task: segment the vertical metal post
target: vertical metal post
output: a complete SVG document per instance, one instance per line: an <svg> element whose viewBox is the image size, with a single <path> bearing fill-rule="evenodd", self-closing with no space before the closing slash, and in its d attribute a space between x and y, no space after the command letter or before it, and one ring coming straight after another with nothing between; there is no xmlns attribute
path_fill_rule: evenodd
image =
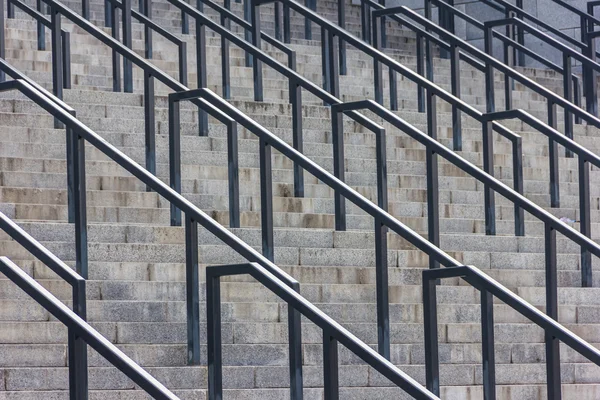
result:
<svg viewBox="0 0 600 400"><path fill-rule="evenodd" d="M45 50L46 46L45 27L39 20L37 23L37 36L38 50L42 50L41 51ZM42 3L42 0L36 0L36 10L42 14L45 14L44 9L43 11L45 3Z"/></svg>
<svg viewBox="0 0 600 400"><path fill-rule="evenodd" d="M70 32L66 31L62 33L61 37L62 43L63 69L63 89L71 89L71 55L70 36Z"/></svg>
<svg viewBox="0 0 600 400"><path fill-rule="evenodd" d="M0 58L5 59L6 57L5 29L5 17L4 0L0 0ZM7 7L8 9L6 15L7 18L11 18L11 6L12 8L12 18L14 18L14 7L9 0L7 2ZM0 71L0 82L4 82L6 79L6 75L4 71Z"/></svg>
<svg viewBox="0 0 600 400"><path fill-rule="evenodd" d="M389 285L388 281L387 238L388 229L379 218L375 217L375 242L376 264L376 287L377 309L378 352L387 359L390 360L390 332L389 309Z"/></svg>
<svg viewBox="0 0 600 400"><path fill-rule="evenodd" d="M70 400L87 400L88 396L88 369L87 346L84 340L75 333L72 329L68 329L69 371ZM82 279L77 281L73 285L73 311L84 320L87 320L86 299L86 281Z"/></svg>
<svg viewBox="0 0 600 400"><path fill-rule="evenodd" d="M227 126L228 165L229 206L229 210L230 228L240 228L239 186L239 173L238 150L238 142L237 123L232 119Z"/></svg>
<svg viewBox="0 0 600 400"><path fill-rule="evenodd" d="M246 22L252 23L251 14L252 0L243 0L243 4L244 18ZM252 67L253 63L253 57L249 52L245 52L245 67ZM253 43L252 38L252 30L245 29L244 34L246 42Z"/></svg>
<svg viewBox="0 0 600 400"><path fill-rule="evenodd" d="M290 400L303 400L303 383L302 360L302 340L301 315L299 311L288 305L288 329L289 345L288 349L289 355L290 392ZM291 286L293 290L299 293L300 291L299 283L295 282Z"/></svg>
<svg viewBox="0 0 600 400"><path fill-rule="evenodd" d="M346 42L340 38L338 43L339 49L339 72L342 76L347 74L346 47ZM343 29L345 29L345 0L338 0L338 25Z"/></svg>
<svg viewBox="0 0 600 400"><path fill-rule="evenodd" d="M310 18L306 17L305 18L305 39L308 40L312 40L312 31L311 22ZM311 10L316 12L316 0L305 0L305 6Z"/></svg>
<svg viewBox="0 0 600 400"><path fill-rule="evenodd" d="M580 154L578 158L579 186L580 222L580 232L587 237L591 237L591 226L590 203L590 182L589 173L590 169L589 162ZM592 287L592 264L590 251L582 247L581 250L581 263L582 285L584 287Z"/></svg>
<svg viewBox="0 0 600 400"><path fill-rule="evenodd" d="M220 277L210 273L210 269L207 269L206 280L207 335L207 354L208 376L208 398L212 400L223 400L222 366L222 341L221 316Z"/></svg>
<svg viewBox="0 0 600 400"><path fill-rule="evenodd" d="M188 14L184 11L182 10L181 14L181 18L182 34L189 34L189 18Z"/></svg>
<svg viewBox="0 0 600 400"><path fill-rule="evenodd" d="M180 132L180 102L175 100L175 96L172 94L168 96L169 138L169 179L170 187L178 193L181 193L181 155ZM170 222L171 226L181 226L181 211L171 201L170 206Z"/></svg>
<svg viewBox="0 0 600 400"><path fill-rule="evenodd" d="M343 118L343 113L333 107L331 108L332 132L333 164L334 176L342 181L345 181L344 154L344 141ZM346 213L345 200L341 193L335 189L334 196L335 220L335 229L339 231L346 231Z"/></svg>
<svg viewBox="0 0 600 400"><path fill-rule="evenodd" d="M373 57L374 91L375 97L375 101L383 106L383 85L382 66L376 57ZM379 36L380 32L379 25L379 20L375 15L372 19L372 44L375 49L379 49Z"/></svg>
<svg viewBox="0 0 600 400"><path fill-rule="evenodd" d="M286 1L283 5L283 30L284 32L283 37L284 43L289 44L291 41L291 32L290 13L290 9L289 5Z"/></svg>
<svg viewBox="0 0 600 400"><path fill-rule="evenodd" d="M512 110L512 94L514 83L512 78L508 74L504 74L505 101L505 110ZM504 53L504 63L510 67L514 67L513 48L506 42L503 43ZM512 25L507 25L505 34L509 38L514 40L514 33ZM506 12L506 18L511 18L514 13L512 12Z"/></svg>
<svg viewBox="0 0 600 400"><path fill-rule="evenodd" d="M437 246L440 244L439 223L439 196L438 173L438 157L436 153L427 147L426 149L427 185L427 202L428 224L428 238L431 243ZM437 140L437 116L436 97L432 90L427 90L426 95L427 117L427 127L428 135L433 139ZM429 259L429 268L439 268L439 263L430 256Z"/></svg>
<svg viewBox="0 0 600 400"><path fill-rule="evenodd" d="M370 7L365 1L361 0L361 30L362 30L361 34L362 40L370 44L371 42L371 29L369 25L371 20L370 15Z"/></svg>
<svg viewBox="0 0 600 400"><path fill-rule="evenodd" d="M146 71L144 71L144 104L145 126L145 156L146 168L151 174L156 175L156 161L155 130L155 100L154 79L152 75ZM147 186L146 191L151 191L150 187Z"/></svg>
<svg viewBox="0 0 600 400"><path fill-rule="evenodd" d="M518 43L524 46L525 44L525 34L524 30L522 26L518 26L516 30L516 39ZM525 66L525 53L519 50L515 49L515 59L518 66ZM519 9L523 10L523 0L516 0L516 5ZM515 13L515 17L522 19L520 13Z"/></svg>
<svg viewBox="0 0 600 400"><path fill-rule="evenodd" d="M253 57L253 67L254 89L254 101L263 101L263 85L262 62L258 57ZM260 24L260 6L252 0L247 0L252 2L251 12L252 28L252 44L259 49L261 48L261 39L260 35L261 31Z"/></svg>
<svg viewBox="0 0 600 400"><path fill-rule="evenodd" d="M122 41L124 45L130 49L132 49L132 33L131 10L131 0L122 0L122 8L121 12L122 18L122 23L123 37ZM127 57L123 57L123 89L125 93L133 93L133 64Z"/></svg>
<svg viewBox="0 0 600 400"><path fill-rule="evenodd" d="M570 102L574 101L573 100L573 92L572 69L572 63L571 56L563 52L563 95L565 99ZM564 108L564 133L568 138L573 139L573 116L571 112L566 108ZM566 158L573 158L573 152L566 148Z"/></svg>
<svg viewBox="0 0 600 400"><path fill-rule="evenodd" d="M206 27L197 19L195 24L196 34L196 46L197 70L198 88L207 88L207 70L206 47ZM199 127L199 136L208 136L208 114L203 110L199 109L198 113Z"/></svg>
<svg viewBox="0 0 600 400"><path fill-rule="evenodd" d="M113 18L113 10L111 10L115 7L113 6L111 1L107 0L105 0L104 4L105 16L105 27L113 27L113 25L112 21L116 19Z"/></svg>
<svg viewBox="0 0 600 400"><path fill-rule="evenodd" d="M598 74L594 68L583 65L584 86L586 102L586 110L594 116L598 116L597 78ZM590 31L587 32L587 46L584 50L586 56L596 62L596 36Z"/></svg>
<svg viewBox="0 0 600 400"><path fill-rule="evenodd" d="M481 299L482 349L483 384L484 400L496 400L495 363L494 340L493 296L484 289L481 289L480 295Z"/></svg>
<svg viewBox="0 0 600 400"><path fill-rule="evenodd" d="M397 90L398 92L397 85L397 74L394 69L390 68L389 69L389 80L390 102L390 109L393 111L398 111L398 101Z"/></svg>
<svg viewBox="0 0 600 400"><path fill-rule="evenodd" d="M559 169L558 154L558 148L557 143L553 140L549 138L549 157L550 179L550 185L551 207L556 208L560 207ZM548 100L548 125L556 130L557 125L556 106L552 101Z"/></svg>
<svg viewBox="0 0 600 400"><path fill-rule="evenodd" d="M324 27L321 27L321 51L322 63L323 89L329 92L331 86L329 68L329 63L330 59L328 54L329 50L329 36L326 31ZM328 106L328 102L324 102L324 106Z"/></svg>
<svg viewBox="0 0 600 400"><path fill-rule="evenodd" d="M145 49L145 57L150 60L153 56L153 39L152 35L153 33L151 27L144 25ZM140 8L144 9L141 13L150 19L152 19L152 0L139 0L140 4Z"/></svg>
<svg viewBox="0 0 600 400"><path fill-rule="evenodd" d="M261 202L261 219L262 245L263 255L271 261L275 260L274 259L273 218L272 191L272 172L271 145L265 140L262 137L259 141L260 151L259 150L260 163L260 180Z"/></svg>
<svg viewBox="0 0 600 400"><path fill-rule="evenodd" d="M275 38L279 41L281 41L282 37L281 26L281 5L278 1L274 1L274 24Z"/></svg>
<svg viewBox="0 0 600 400"><path fill-rule="evenodd" d="M423 60L423 37L417 33L416 40L416 48L417 68L417 72L420 76L424 76L425 72ZM425 97L425 88L421 85L417 85L417 92L418 112L426 112Z"/></svg>
<svg viewBox="0 0 600 400"><path fill-rule="evenodd" d="M523 195L524 185L523 181L522 142L521 137L517 137L513 143L513 187L516 192ZM516 204L514 205L515 227L515 236L525 236L525 231L524 210Z"/></svg>
<svg viewBox="0 0 600 400"><path fill-rule="evenodd" d="M183 85L188 86L187 58L187 43L183 40L179 45L179 80Z"/></svg>
<svg viewBox="0 0 600 400"><path fill-rule="evenodd" d="M330 84L329 91L333 96L338 97L340 96L339 85L339 66L338 39L340 38L331 31L328 31L328 43L329 47L328 56L328 71L330 76L329 79Z"/></svg>
<svg viewBox="0 0 600 400"><path fill-rule="evenodd" d="M386 20L385 16L381 16L381 39L380 37L381 43L381 47L382 49L387 47L387 39L386 24ZM379 4L385 7L386 5L386 0L378 0Z"/></svg>
<svg viewBox="0 0 600 400"><path fill-rule="evenodd" d="M15 8L13 3L9 0L7 0L6 4L7 8L6 14L6 18L14 19L15 17ZM2 3L2 8L4 8L4 3Z"/></svg>
<svg viewBox="0 0 600 400"><path fill-rule="evenodd" d="M86 200L85 155L85 140L71 130L69 130L71 134L73 155L73 179L74 183L73 188L73 199L75 215L74 220L75 224L76 270L84 279L88 279L88 266L87 223Z"/></svg>
<svg viewBox="0 0 600 400"><path fill-rule="evenodd" d="M58 10L54 7L51 8L51 20L52 60L53 93L56 97L62 100L63 96L63 65L61 29L61 16Z"/></svg>
<svg viewBox="0 0 600 400"><path fill-rule="evenodd" d="M200 334L199 323L200 319L199 314L199 282L198 259L198 235L197 222L190 216L185 214L185 233L186 255L186 295L187 317L188 355L188 365L200 365Z"/></svg>
<svg viewBox="0 0 600 400"><path fill-rule="evenodd" d="M546 312L548 316L556 320L558 319L558 299L557 264L556 231L549 223L545 223L545 252L546 268L545 272L546 278ZM561 400L561 394L560 357L559 340L546 331L545 336L546 361L547 379L547 393L549 400Z"/></svg>
<svg viewBox="0 0 600 400"><path fill-rule="evenodd" d="M494 76L494 69L491 63L487 62L485 64L485 80L486 102L486 108L487 112L495 112L495 99ZM484 29L484 46L485 52L489 55L493 57L493 31L492 27L487 27L489 28Z"/></svg>
<svg viewBox="0 0 600 400"><path fill-rule="evenodd" d="M295 79L289 79L289 93L292 112L292 123L293 143L293 147L300 152L303 153L302 110L302 87L297 83ZM303 168L298 163L294 162L294 197L304 197L304 189Z"/></svg>
<svg viewBox="0 0 600 400"><path fill-rule="evenodd" d="M338 341L325 330L323 332L323 352L324 374L324 400L339 400L339 375L338 352Z"/></svg>
<svg viewBox="0 0 600 400"><path fill-rule="evenodd" d="M438 396L440 395L439 366L437 310L436 287L436 279L427 279L423 273L423 302L424 324L424 343L425 357L426 379L426 388L433 393Z"/></svg>
<svg viewBox="0 0 600 400"><path fill-rule="evenodd" d="M231 99L230 74L230 60L229 41L226 37L222 35L221 38L221 62L222 76L223 98L227 99ZM231 27L231 23L229 19L221 13L221 25L229 30ZM225 0L228 4L229 0Z"/></svg>
<svg viewBox="0 0 600 400"><path fill-rule="evenodd" d="M113 49L112 52L112 58L113 80L113 92L121 92L121 75L120 56L118 52ZM119 41L119 25L117 16L118 12L117 8L112 2L108 2L109 4L109 9L110 21L114 21L114 23L111 22L111 30L112 36L115 40Z"/></svg>
<svg viewBox="0 0 600 400"><path fill-rule="evenodd" d="M483 157L483 161L484 171L494 177L494 164L493 159L494 155L493 144L493 125L492 121L485 121L482 123ZM484 202L485 224L486 235L496 235L495 200L495 194L493 189L489 185L485 184L484 187Z"/></svg>
<svg viewBox="0 0 600 400"><path fill-rule="evenodd" d="M451 68L450 74L451 76L451 90L453 95L460 98L460 54L459 49L455 42L451 39L450 46L450 53L449 51ZM461 113L455 102L452 105L452 120L453 142L453 150L458 151L462 151L462 128Z"/></svg>
<svg viewBox="0 0 600 400"><path fill-rule="evenodd" d="M579 78L575 76L573 76L573 91L574 103L577 107L582 108L581 101L582 101L581 94L581 90L579 82ZM577 124L582 124L582 119L577 113L574 118L574 123Z"/></svg>

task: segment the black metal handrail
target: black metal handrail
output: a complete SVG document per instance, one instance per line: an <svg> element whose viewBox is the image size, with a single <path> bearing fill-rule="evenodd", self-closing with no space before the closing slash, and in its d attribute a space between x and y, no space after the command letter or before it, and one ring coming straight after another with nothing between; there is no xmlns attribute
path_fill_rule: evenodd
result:
<svg viewBox="0 0 600 400"><path fill-rule="evenodd" d="M514 61L514 54L511 58L510 50L511 46L519 55L528 56L534 60L557 72L565 78L565 69L551 61L546 57L539 54L512 38L513 35L506 36L492 29L491 34L503 42L505 58L509 58L504 62L509 62ZM485 34L488 30L483 22L481 22L443 0L427 0L429 4L434 5L453 16L458 17L473 26L480 30ZM563 92L563 97L568 99L571 95L575 105L581 108L581 99L580 80L578 76L571 71L572 87L572 93ZM505 76L505 85L510 85L505 91L513 89L509 78ZM376 7L377 3L375 3L371 0L361 0L371 3L371 7ZM580 119L577 115L574 122L580 124ZM432 81L432 72L427 77ZM506 97L505 102L510 101L511 97ZM524 33L522 29L518 29L518 32ZM510 103L508 103L507 109L510 108ZM571 69L569 65L566 72ZM568 149L567 156L570 156Z"/></svg>
<svg viewBox="0 0 600 400"><path fill-rule="evenodd" d="M156 32L169 41L177 46L178 50L179 80L183 85L187 85L188 78L187 69L187 43L160 26L145 15L131 8L131 16L144 25L145 54L145 58L152 59L153 55L153 49L152 32ZM109 3L110 3L111 7L122 9L124 4L119 0L104 0ZM151 0L146 2L151 5ZM127 4L131 5L131 2L126 2ZM114 58L117 53L113 53ZM114 62L119 63L118 61L112 61Z"/></svg>
<svg viewBox="0 0 600 400"><path fill-rule="evenodd" d="M63 262L34 238L0 211L0 229L38 259L72 287L72 307L75 314L85 321L87 313L86 298L86 282L84 278ZM77 394L76 399L84 399L83 394L87 394L88 381L87 370L88 365L86 344L82 339L73 329L69 327L68 332L69 386L71 393Z"/></svg>
<svg viewBox="0 0 600 400"><path fill-rule="evenodd" d="M38 23L38 50L45 50L46 45L45 36L45 27L52 29L50 20L40 12L32 8L20 0L6 0L7 10L7 18L14 19L15 15L15 6L37 21ZM67 89L71 89L71 63L70 58L71 54L70 47L70 32L61 29L61 35L62 45L64 49L63 56L63 71L62 88ZM3 48L5 45L5 37L4 20L1 27L0 38ZM1 53L0 58L5 56ZM54 88L55 93L58 91Z"/></svg>
<svg viewBox="0 0 600 400"><path fill-rule="evenodd" d="M164 400L180 400L176 396L113 344L92 327L82 318L71 310L47 290L6 257L0 257L0 272L18 286L34 300L66 326L70 332L77 336L82 343L84 354L86 350L86 343L134 382L139 387L155 399ZM87 379L85 381L79 380L74 381L82 386L76 392L70 385L70 397L77 399L87 399L88 395ZM87 375L87 365L78 364L79 373ZM68 351L72 351L70 342Z"/></svg>
<svg viewBox="0 0 600 400"><path fill-rule="evenodd" d="M600 351L556 321L558 314L557 302L547 300L547 315L515 294L480 270L471 266L461 266L449 268L430 270L424 270L422 274L425 344L426 384L428 389L439 396L440 392L436 286L439 279L459 277L481 292L482 358L484 399L495 399L496 382L495 374L494 327L493 305L495 297L544 330L546 350L547 394L548 400L561 400L560 356L559 345L561 341L596 365L600 366ZM552 279L556 279L556 270L552 270Z"/></svg>
<svg viewBox="0 0 600 400"><path fill-rule="evenodd" d="M338 343L342 345L415 399L440 399L433 394L370 347L298 293L292 290L279 279L257 263L248 263L232 265L212 266L206 267L206 287L208 358L209 373L208 378L208 398L213 399L221 399L223 394L222 375L221 297L220 292L220 277L239 275L250 275L274 294L287 303L288 307L295 309L321 329L323 333L324 398L330 400L339 399ZM295 400L302 399L302 392L296 397L291 398ZM298 342L296 346L301 347L302 343Z"/></svg>
<svg viewBox="0 0 600 400"><path fill-rule="evenodd" d="M553 128L557 127L556 104L565 109L565 132L572 132L573 115L577 116L594 126L600 127L600 119L581 109L567 100L538 84L512 68L438 26L432 22L416 13L406 7L396 7L391 9L373 11L373 23L376 24L378 18L387 15L399 13L417 21L427 29L432 31L452 42L456 49L461 48L485 61L486 65L486 84L487 108L489 112L495 112L494 97L494 69L498 69L510 78L518 81L547 99L548 105L548 125ZM550 158L551 183L550 187L551 207L560 207L557 151L554 143L550 142L551 153ZM456 73L452 78L454 92L459 96L460 92L459 75ZM458 58L451 53L451 65L455 65L453 69L457 73L458 66ZM458 108L453 105L453 116L459 112ZM505 93L505 97L510 96L510 90ZM509 89L510 85L505 85L505 91ZM490 46L488 41L486 48Z"/></svg>

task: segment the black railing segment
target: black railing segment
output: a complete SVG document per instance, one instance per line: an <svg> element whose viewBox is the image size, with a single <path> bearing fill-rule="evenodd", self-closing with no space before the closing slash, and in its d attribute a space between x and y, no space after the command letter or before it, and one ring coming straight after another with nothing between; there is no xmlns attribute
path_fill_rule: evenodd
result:
<svg viewBox="0 0 600 400"><path fill-rule="evenodd" d="M153 54L153 50L152 32L155 32L178 47L179 80L183 85L187 85L188 76L187 71L187 43L160 26L142 13L132 9L130 15L144 25L145 58L152 59ZM123 5L120 0L106 0L113 6L122 10ZM142 0L139 4L143 4Z"/></svg>
<svg viewBox="0 0 600 400"><path fill-rule="evenodd" d="M424 270L422 274L425 340L426 385L429 390L438 395L440 391L437 325L437 318L436 281L445 278L459 277L481 292L482 355L484 400L495 399L494 321L493 312L494 297L501 301L534 323L545 331L548 400L561 400L561 388L559 342L562 342L595 364L600 366L600 351L579 337L556 321L558 310L556 306L556 299L547 300L547 315L521 298L477 268L470 266L460 266L449 268L430 270ZM555 280L557 272L554 264L554 269L548 272Z"/></svg>
<svg viewBox="0 0 600 400"><path fill-rule="evenodd" d="M18 286L34 300L66 326L70 332L74 332L83 343L84 353L86 343L114 366L122 372L138 386L156 400L176 400L180 399L171 392L114 345L48 291L9 259L5 257L0 257L0 272ZM85 400L88 396L87 386L75 393L70 386L70 397L79 400ZM79 365L83 369L81 373L87 374L87 365ZM72 351L71 344L69 344L69 351Z"/></svg>
<svg viewBox="0 0 600 400"><path fill-rule="evenodd" d="M72 304L73 312L83 320L86 320L87 311L86 302L86 282L84 278L63 262L40 243L0 211L0 229L22 246L31 254L38 259L72 287ZM85 343L82 338L69 326L68 333L69 383L70 391L79 400L87 399L88 378L87 373L87 351Z"/></svg>
<svg viewBox="0 0 600 400"><path fill-rule="evenodd" d="M593 70L596 74L600 69L600 64L577 51L565 45L556 39L534 27L516 18L509 18L500 20L490 21L486 22L484 33L486 42L491 50L493 47L491 44L493 28L499 26L515 26L532 36L537 38L560 52L563 60L563 96L567 101L572 101L573 91L573 81L569 78L572 74L572 68L573 60L580 62L585 70ZM565 135L570 138L573 138L573 131L572 116L569 110L565 110ZM590 91L586 89L586 94Z"/></svg>
<svg viewBox="0 0 600 400"><path fill-rule="evenodd" d="M339 400L339 373L338 344L342 345L415 399L440 399L403 372L346 329L332 319L298 293L291 289L279 279L263 267L256 263L242 264L218 266L210 266L206 268L206 285L208 356L208 397L212 399L221 399L223 394L222 375L221 301L220 288L220 277L236 275L250 275L279 298L287 303L288 307L298 310L301 314L320 328L323 332L324 399L329 400ZM302 346L300 341L297 346ZM293 397L297 399L303 397Z"/></svg>
<svg viewBox="0 0 600 400"><path fill-rule="evenodd" d="M494 30L491 30L492 36L502 41L505 49L505 54L509 54L507 48L511 47L519 52L519 55L527 56L553 70L564 76L565 76L564 69L543 56L530 49L523 44ZM486 30L485 24L465 13L457 8L450 5L442 0L428 0L429 3L436 6L461 19L480 30L485 34ZM579 78L576 74L571 73L572 83L572 96L574 104L581 108L581 94ZM576 115L575 123L580 124L580 118ZM511 100L510 96L505 99L505 102ZM505 86L511 82L507 82L505 76ZM562 94L564 98L568 98L566 94ZM512 85L510 85L509 90L512 90ZM372 1L370 0L362 0L365 1ZM523 29L518 30L523 32ZM512 107L508 106L507 109Z"/></svg>
<svg viewBox="0 0 600 400"><path fill-rule="evenodd" d="M232 43L253 56L253 60L260 61L255 67L254 77L262 77L262 63L286 77L289 81L290 102L292 107L292 127L294 148L301 152L303 151L302 125L302 89L306 90L327 104L336 104L342 102L338 98L301 75L288 66L281 63L260 49L260 40L255 40L259 43L253 44L249 43L232 32L212 20L195 8L180 0L166 0L170 3L181 9L183 13L190 16L196 20L196 26L205 26L225 38ZM304 181L302 168L294 163L294 196L299 197L304 197ZM262 79L255 79L254 83L255 99L262 99ZM373 123L360 114L357 113L351 116L364 126ZM252 40L259 37L252 35Z"/></svg>
<svg viewBox="0 0 600 400"><path fill-rule="evenodd" d="M45 50L46 44L45 37L45 28L53 28L50 20L40 12L32 8L19 0L6 0L7 8L7 18L14 18L15 6L37 21L41 28L38 28L38 50ZM63 53L63 66L62 87L65 89L71 89L71 63L70 58L71 54L70 47L70 32L61 29L61 35L62 45L65 50ZM5 30L2 29L0 40L5 46ZM58 91L55 87L54 92L62 96L62 91ZM3 1L0 3L4 9Z"/></svg>
<svg viewBox="0 0 600 400"><path fill-rule="evenodd" d="M548 125L553 128L557 128L556 106L560 106L569 112L564 115L574 115L579 117L587 123L596 127L600 127L600 119L580 108L563 98L528 78L524 75L484 52L444 30L435 24L406 7L397 7L392 9L373 11L373 19L377 18L378 13L397 13L402 14L418 22L426 28L449 40L453 40L455 44L480 59L486 62L486 84L487 108L489 112L495 112L494 97L494 69L497 69L547 99L548 111ZM550 187L551 207L560 207L560 193L556 185ZM557 175L550 179L558 184L558 165L557 156L551 155L550 160L551 165L550 172ZM565 118L565 124L572 123L572 118ZM511 92L507 92L504 96L508 96ZM505 84L505 91L508 89Z"/></svg>
<svg viewBox="0 0 600 400"><path fill-rule="evenodd" d="M544 123L538 119L521 110L511 110L486 114L485 117L490 120L518 119L529 125L545 135L549 138L550 146L550 152L557 153L556 144L560 144L578 157L578 181L580 209L579 208L580 222L580 232L587 237L591 237L590 185L589 172L591 164L600 169L600 157ZM581 248L581 262L582 286L592 286L592 274L591 255L585 248ZM557 182L551 182L551 185L557 185Z"/></svg>

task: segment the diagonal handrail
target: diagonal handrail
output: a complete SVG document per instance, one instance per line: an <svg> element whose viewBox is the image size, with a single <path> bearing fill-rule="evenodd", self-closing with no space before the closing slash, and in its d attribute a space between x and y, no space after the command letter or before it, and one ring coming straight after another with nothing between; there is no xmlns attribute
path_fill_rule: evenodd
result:
<svg viewBox="0 0 600 400"><path fill-rule="evenodd" d="M61 322L82 341L84 353L86 343L114 366L122 372L144 391L157 400L179 400L179 398L142 368L124 353L92 327L82 318L71 310L41 285L6 257L2 256L0 260L0 272L19 287L41 306L48 311ZM88 399L87 378L86 382L77 379L76 383L86 385L77 391L70 385L70 392L71 398L80 399ZM79 369L84 369L87 376L87 365L77 365ZM71 352L71 343L68 348Z"/></svg>
<svg viewBox="0 0 600 400"><path fill-rule="evenodd" d="M207 286L206 290L208 353L209 374L208 379L208 398L213 399L221 399L223 394L222 375L222 358L220 278L225 276L242 275L250 275L274 294L287 303L288 307L296 309L323 331L324 361L324 399L339 399L339 383L338 342L360 358L415 399L440 399L423 387L416 381L378 353L298 293L293 291L275 276L257 263L244 264L212 266L206 267L206 278ZM302 399L301 395L292 399Z"/></svg>

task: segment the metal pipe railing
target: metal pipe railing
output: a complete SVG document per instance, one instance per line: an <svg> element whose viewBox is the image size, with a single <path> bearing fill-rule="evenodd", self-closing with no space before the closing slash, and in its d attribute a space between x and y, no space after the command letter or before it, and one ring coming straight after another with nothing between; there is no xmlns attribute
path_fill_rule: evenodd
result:
<svg viewBox="0 0 600 400"><path fill-rule="evenodd" d="M9 259L5 257L0 257L0 272L19 287L41 306L66 326L69 332L69 386L70 398L80 400L88 399L86 343L129 378L138 386L155 399L162 400L178 400L180 399L159 382L86 322L80 315L70 309ZM75 353L82 357L76 360L71 359L71 353ZM71 342L71 337L76 337L78 342L75 344ZM56 271L62 271L62 268Z"/></svg>

